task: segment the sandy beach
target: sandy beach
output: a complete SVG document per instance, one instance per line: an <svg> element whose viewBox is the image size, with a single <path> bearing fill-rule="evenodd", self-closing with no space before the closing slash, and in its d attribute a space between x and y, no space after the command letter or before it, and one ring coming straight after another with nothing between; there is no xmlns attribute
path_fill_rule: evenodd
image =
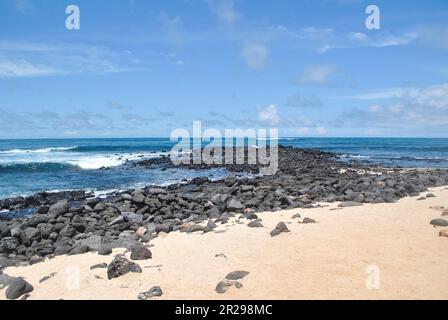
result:
<svg viewBox="0 0 448 320"><path fill-rule="evenodd" d="M161 286L163 296L153 299L448 299L448 238L439 236L439 232L447 228L430 226L429 221L443 215L440 206L448 208L448 187L430 188L435 197L419 200L415 197L408 197L391 204L367 204L355 207L337 208L338 203L324 204L322 208L288 210L258 214L264 228L248 228L246 219L234 220L225 225L218 225L214 232L204 234L174 232L150 241L151 259L137 262L142 269L143 273L130 273L115 279L107 280L107 269L102 268L90 270L91 266L101 263L110 263L116 254L123 253L125 249L115 249L111 256L101 256L95 253L72 256L60 256L28 267L9 267L3 272L11 276L21 276L35 287L28 299L136 299L139 293L149 290L152 286ZM239 281L244 285L240 288L232 287L222 295L215 292L215 287L228 273L237 270L248 271L248 275ZM269 233L280 222L285 222L290 231L271 238ZM305 216L314 219L318 223L304 224L300 223ZM5 299L5 290L0 290L0 298ZM291 218L299 212L301 218Z"/></svg>

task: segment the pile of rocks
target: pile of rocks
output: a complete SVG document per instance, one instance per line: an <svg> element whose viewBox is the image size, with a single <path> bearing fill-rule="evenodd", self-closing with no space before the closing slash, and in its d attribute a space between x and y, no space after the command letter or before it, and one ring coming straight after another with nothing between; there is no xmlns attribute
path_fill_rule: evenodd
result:
<svg viewBox="0 0 448 320"><path fill-rule="evenodd" d="M226 223L230 216L247 212L273 211L283 209L314 206L317 201L342 201L354 204L386 202L393 202L404 196L416 195L430 187L448 185L448 171L440 169L429 170L389 169L339 162L334 154L322 152L289 148L279 148L279 171L273 176L256 176L252 178L229 176L219 181L210 181L206 178L198 178L184 184L176 184L166 187L149 187L112 194L104 199L90 197L84 192L65 194L66 198L45 199L36 196L36 213L29 217L0 221L0 269L8 265L34 263L50 256L66 254L77 254L93 251L106 254L116 247L132 248L139 243L147 243L161 232L167 233L179 230L187 232L205 232L213 230L217 223ZM22 205L20 201L0 202L3 209L14 210ZM207 228L197 224L208 221ZM22 203L31 204L25 198Z"/></svg>

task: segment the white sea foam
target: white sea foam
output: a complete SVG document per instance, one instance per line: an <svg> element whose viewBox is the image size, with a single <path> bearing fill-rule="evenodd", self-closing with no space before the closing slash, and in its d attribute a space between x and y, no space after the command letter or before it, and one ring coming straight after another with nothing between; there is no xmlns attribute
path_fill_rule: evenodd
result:
<svg viewBox="0 0 448 320"><path fill-rule="evenodd" d="M77 148L78 147L74 146L72 147L53 147L37 149L15 149L3 151L0 151L0 154L21 154L40 153L46 153L60 151L66 151L73 150Z"/></svg>
<svg viewBox="0 0 448 320"><path fill-rule="evenodd" d="M128 161L132 161L158 157L169 154L165 152L141 153L92 153L64 152L69 148L62 149L58 148L58 152L43 152L45 151L31 153L27 152L19 152L7 154L0 154L0 164L4 165L13 164L55 163L67 164L87 170L93 170L103 168L116 167L122 165Z"/></svg>

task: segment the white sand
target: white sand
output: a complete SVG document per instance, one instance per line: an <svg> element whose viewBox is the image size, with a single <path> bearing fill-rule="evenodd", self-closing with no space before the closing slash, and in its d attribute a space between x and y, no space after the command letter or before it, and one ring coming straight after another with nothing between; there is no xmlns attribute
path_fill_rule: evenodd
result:
<svg viewBox="0 0 448 320"><path fill-rule="evenodd" d="M439 231L447 228L435 228L428 224L431 219L440 217L442 211L429 208L436 205L448 208L448 188L435 188L431 190L437 197L419 201L415 198L405 198L394 204L372 204L332 211L336 204L316 209L297 209L272 213L259 214L265 227L257 229L247 227L247 220L242 220L244 224L228 223L217 228L225 233L194 234L174 233L152 241L153 260L137 261L144 271L140 274L131 273L116 279L107 280L106 269L89 270L90 266L104 262L109 263L114 255L104 257L93 253L76 256L61 256L33 266L8 268L5 273L14 276L22 276L35 287L29 299L136 299L137 294L159 285L163 291L162 299L448 299L448 237L439 237ZM228 273L236 270L245 270L251 273L240 282L244 285L240 290L232 287L224 294L216 294L215 285ZM269 233L280 220L286 222L291 232L271 238ZM298 220L290 219L296 213L316 219L318 224L298 224ZM42 283L38 280L56 271L54 277ZM0 300L5 298L3 289L0 293ZM226 257L214 257L223 253ZM117 249L114 253L124 252Z"/></svg>

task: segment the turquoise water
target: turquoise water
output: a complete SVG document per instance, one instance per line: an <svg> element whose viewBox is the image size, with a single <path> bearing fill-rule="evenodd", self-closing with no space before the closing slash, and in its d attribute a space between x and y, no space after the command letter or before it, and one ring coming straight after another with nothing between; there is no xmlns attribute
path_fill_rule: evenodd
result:
<svg viewBox="0 0 448 320"><path fill-rule="evenodd" d="M0 140L0 198L31 194L42 191L54 191L84 189L101 192L145 186L149 184L163 185L205 175L216 179L222 177L226 174L224 170L211 170L202 172L185 170L177 168L167 170L134 168L125 164L138 159L157 157L168 152L174 144L167 138L150 138L146 139L63 139L41 140ZM389 166L418 167L448 167L448 139L422 139L352 138L287 138L279 140L279 144L310 148L339 153L346 160L370 161Z"/></svg>

